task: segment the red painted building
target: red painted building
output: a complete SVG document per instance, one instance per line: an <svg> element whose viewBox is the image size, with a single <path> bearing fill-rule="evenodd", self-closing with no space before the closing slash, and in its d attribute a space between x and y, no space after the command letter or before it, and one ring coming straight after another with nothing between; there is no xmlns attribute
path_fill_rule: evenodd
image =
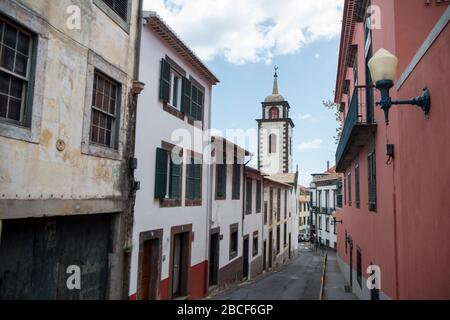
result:
<svg viewBox="0 0 450 320"><path fill-rule="evenodd" d="M336 102L341 105L343 132L336 156L337 170L345 175L342 186L343 207L337 211L338 229L338 253L341 269L352 287L354 293L364 299L450 299L450 240L448 236L450 229L450 148L450 28L448 24L450 17L449 1L423 0L345 0L343 22L336 90ZM390 124L386 125L383 111L374 104L380 100L380 93L373 86L367 62L382 47L398 57L399 62L397 75L390 93L392 100L408 99L420 95L424 86L429 88L431 96L431 109L428 120L420 109L414 106L393 106L390 111ZM381 273L381 290L369 290L366 284L367 268L371 265L379 265ZM393 145L393 157L388 157L386 145Z"/></svg>

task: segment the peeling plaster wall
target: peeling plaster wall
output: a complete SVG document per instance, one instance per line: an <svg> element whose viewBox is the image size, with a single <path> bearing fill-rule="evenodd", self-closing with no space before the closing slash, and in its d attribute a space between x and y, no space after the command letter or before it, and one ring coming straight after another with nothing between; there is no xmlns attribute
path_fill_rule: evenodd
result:
<svg viewBox="0 0 450 320"><path fill-rule="evenodd" d="M45 66L45 78L36 79L42 89L43 101L42 110L41 129L38 133L38 144L0 136L0 199L30 200L35 199L84 199L122 197L126 195L122 183L126 169L126 162L82 154L81 150L88 63L88 54L90 50L127 76L125 85L126 97L132 84L134 61L134 51L138 1L133 1L130 34L124 30L91 1L75 1L63 0L58 1L28 0L24 1L9 1L1 6L0 11L19 23L29 20L41 26L47 33L38 35L48 40L48 54L43 62ZM69 30L66 24L68 18L67 9L69 5L78 5L81 10L81 30ZM122 105L121 146L119 150L123 149L126 139L128 112L128 98L126 104ZM65 150L61 152L56 149L56 141L61 138L66 144ZM5 213L0 210L0 218ZM22 27L27 28L26 22Z"/></svg>

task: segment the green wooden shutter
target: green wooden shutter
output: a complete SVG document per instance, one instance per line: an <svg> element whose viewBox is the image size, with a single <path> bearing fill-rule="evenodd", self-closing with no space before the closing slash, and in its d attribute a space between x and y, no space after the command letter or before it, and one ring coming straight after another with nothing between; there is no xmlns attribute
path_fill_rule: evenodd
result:
<svg viewBox="0 0 450 320"><path fill-rule="evenodd" d="M181 112L188 114L186 115L190 115L191 97L191 83L187 78L183 77L182 86L182 95Z"/></svg>
<svg viewBox="0 0 450 320"><path fill-rule="evenodd" d="M171 159L170 164L170 198L173 199L180 199L181 197L181 165L177 164L175 164Z"/></svg>
<svg viewBox="0 0 450 320"><path fill-rule="evenodd" d="M194 188L193 181L193 176L194 172L193 160L191 159L187 166L188 178L187 176L188 181L187 192L187 198L191 200L194 199L194 195L195 197L193 186Z"/></svg>
<svg viewBox="0 0 450 320"><path fill-rule="evenodd" d="M169 102L170 100L170 88L171 84L170 65L165 59L162 59L161 62L160 86L160 88L159 98L164 102Z"/></svg>
<svg viewBox="0 0 450 320"><path fill-rule="evenodd" d="M157 148L156 160L155 189L155 198L162 199L166 197L167 179L168 170L167 169L168 153L165 149Z"/></svg>
<svg viewBox="0 0 450 320"><path fill-rule="evenodd" d="M199 164L195 164L195 174L196 178L195 185L195 197L196 199L200 199L202 198L201 191L201 183L202 179L201 174L202 173L201 166L203 165Z"/></svg>
<svg viewBox="0 0 450 320"><path fill-rule="evenodd" d="M226 165L224 164L218 164L216 168L217 174L217 185L216 196L220 198L225 197L226 193Z"/></svg>
<svg viewBox="0 0 450 320"><path fill-rule="evenodd" d="M241 167L239 164L235 163L233 166L233 175L232 194L232 199L236 200L240 198L240 185L241 171Z"/></svg>
<svg viewBox="0 0 450 320"><path fill-rule="evenodd" d="M196 120L201 121L202 121L203 115L202 116L203 110L203 94L199 89L197 99L197 108L196 113L197 117Z"/></svg>

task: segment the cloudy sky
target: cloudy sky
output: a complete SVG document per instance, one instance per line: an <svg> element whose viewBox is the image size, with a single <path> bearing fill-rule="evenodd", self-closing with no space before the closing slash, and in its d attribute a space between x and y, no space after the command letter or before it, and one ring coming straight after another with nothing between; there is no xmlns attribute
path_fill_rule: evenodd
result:
<svg viewBox="0 0 450 320"><path fill-rule="evenodd" d="M309 184L311 173L325 171L327 159L333 164L336 146L333 139L335 133L336 123L333 113L322 106L321 101L332 98L336 73L343 0L162 0L145 0L144 9L156 11L194 51L218 77L222 81L213 90L213 127L223 131L230 128L250 129L256 127L255 119L261 117L261 101L271 93L273 78L273 65L279 66L279 91L291 105L291 117L296 125L294 139L295 143L294 164L299 165L302 184Z"/></svg>

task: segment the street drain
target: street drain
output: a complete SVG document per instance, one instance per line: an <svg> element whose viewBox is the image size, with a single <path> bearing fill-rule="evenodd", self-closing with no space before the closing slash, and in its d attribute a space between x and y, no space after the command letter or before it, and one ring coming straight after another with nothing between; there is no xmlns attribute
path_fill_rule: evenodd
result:
<svg viewBox="0 0 450 320"><path fill-rule="evenodd" d="M352 292L351 287L346 285L347 286L344 286L345 293L351 293Z"/></svg>

